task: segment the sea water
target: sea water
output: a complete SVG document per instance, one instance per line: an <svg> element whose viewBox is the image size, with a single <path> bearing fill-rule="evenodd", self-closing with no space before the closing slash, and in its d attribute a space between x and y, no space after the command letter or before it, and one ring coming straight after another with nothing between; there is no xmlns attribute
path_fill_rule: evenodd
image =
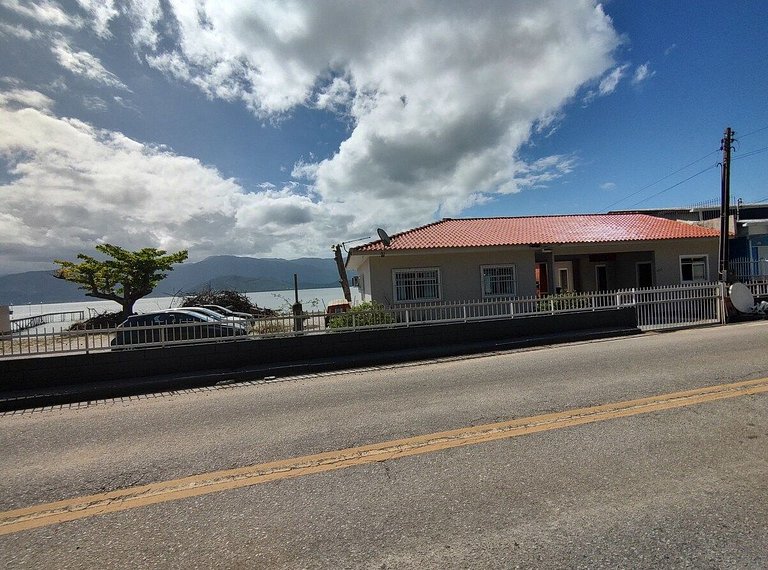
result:
<svg viewBox="0 0 768 570"><path fill-rule="evenodd" d="M115 312L120 310L120 306L117 302L95 299L88 299L83 301L62 303L48 303L15 305L11 306L11 320L44 314L78 311L83 311L85 318L106 312ZM343 290L338 288L304 289L297 292L304 311L311 312L323 312L330 302L344 297ZM244 293L249 300L261 308L290 311L296 296L294 290L255 292ZM184 297L146 297L138 300L134 306L134 312L143 313L181 306ZM353 302L357 301L353 294ZM62 323L66 326L72 323ZM52 325L48 324L49 331Z"/></svg>

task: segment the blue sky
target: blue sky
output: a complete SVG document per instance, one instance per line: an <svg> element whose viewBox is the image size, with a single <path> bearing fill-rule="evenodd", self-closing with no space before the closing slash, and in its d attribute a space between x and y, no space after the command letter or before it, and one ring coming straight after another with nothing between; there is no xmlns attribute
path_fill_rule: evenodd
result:
<svg viewBox="0 0 768 570"><path fill-rule="evenodd" d="M331 244L374 234L377 226L393 233L446 217L539 215L690 205L719 199L719 143L726 126L736 131L731 194L746 201L768 201L768 3L758 0L729 3L710 1L612 1L564 0L389 2L216 2L169 0L0 0L0 273L50 268L52 258L69 258L104 241L134 248L189 249L192 261L217 253L273 257L329 256Z"/></svg>

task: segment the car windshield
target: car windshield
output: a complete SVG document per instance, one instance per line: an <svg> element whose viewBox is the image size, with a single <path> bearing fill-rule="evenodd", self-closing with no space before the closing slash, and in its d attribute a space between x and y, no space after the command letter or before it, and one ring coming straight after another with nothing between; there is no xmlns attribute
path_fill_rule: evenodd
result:
<svg viewBox="0 0 768 570"><path fill-rule="evenodd" d="M212 310L201 307L187 307L183 310L206 317L210 320L216 321L220 321L224 319L223 315Z"/></svg>
<svg viewBox="0 0 768 570"><path fill-rule="evenodd" d="M219 317L196 311L188 310L184 310L175 312L178 316L177 320L181 321L186 320L194 320L206 322L216 322L221 320L221 317Z"/></svg>

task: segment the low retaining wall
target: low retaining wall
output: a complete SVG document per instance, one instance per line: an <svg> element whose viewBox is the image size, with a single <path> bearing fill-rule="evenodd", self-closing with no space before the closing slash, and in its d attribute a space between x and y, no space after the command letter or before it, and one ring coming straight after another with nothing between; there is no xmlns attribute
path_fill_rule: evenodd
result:
<svg viewBox="0 0 768 570"><path fill-rule="evenodd" d="M636 312L632 307L615 310L573 313L522 318L425 325L397 328L299 335L293 337L253 339L204 344L69 355L22 359L0 360L0 391L29 390L77 384L209 371L234 371L250 367L265 366L372 353L456 346L482 342L511 340L594 329L626 329L637 327Z"/></svg>

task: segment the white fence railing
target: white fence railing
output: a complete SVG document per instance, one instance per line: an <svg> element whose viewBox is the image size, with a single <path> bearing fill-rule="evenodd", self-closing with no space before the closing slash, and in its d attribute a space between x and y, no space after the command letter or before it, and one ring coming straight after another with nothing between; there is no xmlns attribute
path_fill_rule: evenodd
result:
<svg viewBox="0 0 768 570"><path fill-rule="evenodd" d="M650 289L638 289L619 292L621 305L635 307L637 313L638 325L642 330L657 330L718 323L722 322L722 308L723 286L719 283L699 283L690 285L662 287Z"/></svg>
<svg viewBox="0 0 768 570"><path fill-rule="evenodd" d="M634 307L637 312L639 327L644 330L653 330L716 323L721 322L721 286L717 283L696 283L690 285L584 293L568 293L544 297L509 298L479 301L410 305L400 305L393 308L409 322L467 321L481 319L617 309L623 307Z"/></svg>
<svg viewBox="0 0 768 570"><path fill-rule="evenodd" d="M26 330L53 323L75 322L84 319L84 311L72 311L48 313L25 317L18 319L13 319L10 321L11 327L11 331L16 332Z"/></svg>
<svg viewBox="0 0 768 570"><path fill-rule="evenodd" d="M474 301L400 305L388 308L378 307L368 311L354 310L343 314L305 313L300 316L280 315L252 320L236 337L224 336L208 325L179 324L175 325L54 331L22 331L0 336L0 357L28 356L123 349L135 347L159 347L181 344L256 340L269 337L303 335L386 327L407 327L433 323L460 322L576 312L610 310L630 306L636 309L639 327L644 330L666 329L723 322L722 305L725 286L718 283L696 283L691 285L622 290L594 293L572 293L543 297L486 299ZM755 296L768 297L768 281L745 283Z"/></svg>

